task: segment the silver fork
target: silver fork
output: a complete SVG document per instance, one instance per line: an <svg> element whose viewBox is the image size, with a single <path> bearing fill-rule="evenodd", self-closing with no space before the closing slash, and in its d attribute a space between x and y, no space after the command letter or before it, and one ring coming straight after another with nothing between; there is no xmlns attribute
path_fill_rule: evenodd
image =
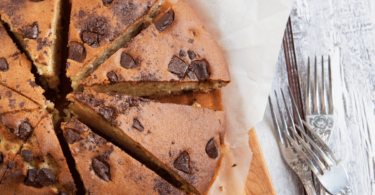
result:
<svg viewBox="0 0 375 195"><path fill-rule="evenodd" d="M306 93L305 104L305 117L307 122L306 125L315 131L323 141L328 144L329 141L332 134L333 128L335 123L334 118L334 112L333 93L332 82L331 59L328 55L328 89L325 83L324 58L322 55L321 70L321 82L319 82L318 75L318 66L317 57L315 57L315 75L313 80L314 86L313 94L311 93L310 84L311 84L310 75L310 58L308 58L307 77ZM350 194L350 188L349 186L340 193L342 194ZM320 195L325 195L326 193L324 188L320 187ZM311 111L310 106L311 98L312 96L312 105L313 109ZM319 107L319 102L320 104L320 110ZM327 99L328 107L326 101Z"/></svg>
<svg viewBox="0 0 375 195"><path fill-rule="evenodd" d="M279 125L278 120L275 114L273 105L270 96L269 101L273 122L278 134L278 144L284 159L288 164L300 178L305 188L308 195L316 195L316 192L314 186L313 180L312 173L307 162L307 156L303 153L299 153L302 155L298 155L291 146L291 143L283 136L287 135L295 138L295 135L290 134L287 122L283 115L279 100L276 91L275 92L276 98L282 125L282 130ZM293 112L296 116L298 124L297 127L304 129L303 124L290 89L288 86L289 97L290 96L292 103ZM292 116L288 109L283 90L281 90L282 94L282 99L283 99L288 116L291 122L291 127L292 131L296 132L294 121Z"/></svg>
<svg viewBox="0 0 375 195"><path fill-rule="evenodd" d="M308 140L308 143L296 133L297 132L292 131L294 137L296 137L300 144L299 144L288 134L284 133L297 153L300 155L304 155L308 158L304 159L309 167L311 169L328 192L335 194L341 193L344 188L345 190L349 183L348 175L345 169L342 165L337 157L324 141L320 137L313 129L308 126L306 126L308 130L312 135L315 139L311 139L298 125L297 128L302 134L304 138ZM325 151L335 160L335 164L328 158L324 151ZM311 146L319 155L319 156L314 153L310 147ZM313 163L313 161L319 166L317 168ZM302 122L306 125L308 124L305 121Z"/></svg>

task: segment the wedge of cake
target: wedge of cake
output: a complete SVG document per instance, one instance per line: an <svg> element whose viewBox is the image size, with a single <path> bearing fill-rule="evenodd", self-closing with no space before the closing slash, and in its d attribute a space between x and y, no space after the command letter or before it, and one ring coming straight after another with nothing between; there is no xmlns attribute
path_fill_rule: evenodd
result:
<svg viewBox="0 0 375 195"><path fill-rule="evenodd" d="M90 91L87 93L78 92L69 94L67 98L71 101L70 108L75 116L81 121L110 137L117 143L132 152L136 159L142 162L147 162L169 177L172 184L185 192L191 192L197 194L204 194L211 184L211 180L215 177L216 170L221 158L221 139L225 130L225 116L223 112L207 109L181 105L163 103L119 94L113 95L101 94Z"/></svg>
<svg viewBox="0 0 375 195"><path fill-rule="evenodd" d="M67 76L71 78L73 90L77 90L79 82L89 76L92 71L94 70L120 48L122 47L143 28L152 22L152 17L157 13L164 0L72 0L72 7L69 34L69 57L67 67Z"/></svg>
<svg viewBox="0 0 375 195"><path fill-rule="evenodd" d="M53 127L51 116L47 114L33 130L30 136L22 147L21 151L17 155L14 160L14 163L8 168L0 185L0 192L6 194L74 194L76 188L60 146Z"/></svg>
<svg viewBox="0 0 375 195"><path fill-rule="evenodd" d="M76 166L86 189L86 193L91 194L130 194L165 195L173 195L184 194L136 160L131 157L119 148L91 131L88 127L73 117L69 122L62 124L62 129L65 137L69 145L72 154L75 160Z"/></svg>
<svg viewBox="0 0 375 195"><path fill-rule="evenodd" d="M0 182L8 166L14 166L14 158L21 148L24 143L45 115L47 115L47 112L40 110L35 110L37 111L29 112L23 111L1 115L0 118Z"/></svg>
<svg viewBox="0 0 375 195"><path fill-rule="evenodd" d="M178 0L164 15L134 38L123 48L118 51L113 55L86 79L79 84L86 89L92 89L98 92L115 93L119 93L136 96L160 96L174 94L179 94L184 91L200 91L207 92L227 85L230 81L230 76L227 64L220 48L217 43L205 30L202 22L194 11L185 0Z"/></svg>
<svg viewBox="0 0 375 195"><path fill-rule="evenodd" d="M35 80L34 76L31 72L31 62L27 59L25 55L20 52L13 41L8 35L4 27L0 24L0 44L2 47L0 50L0 84L5 86L14 91L27 97L41 106L45 108L46 102L44 95L43 97L44 90L39 86L35 84Z"/></svg>
<svg viewBox="0 0 375 195"><path fill-rule="evenodd" d="M27 0L23 1L3 0L0 3L0 10L1 18L9 28L18 42L26 52L28 56L32 59L34 64L37 68L39 74L43 76L44 80L48 84L50 88L57 88L59 81L61 47L61 36L59 33L61 29L61 4L62 0Z"/></svg>

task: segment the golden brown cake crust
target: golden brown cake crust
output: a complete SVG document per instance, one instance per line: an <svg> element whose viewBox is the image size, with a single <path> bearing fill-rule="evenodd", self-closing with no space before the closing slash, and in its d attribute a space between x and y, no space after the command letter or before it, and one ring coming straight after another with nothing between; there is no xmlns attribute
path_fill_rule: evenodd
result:
<svg viewBox="0 0 375 195"><path fill-rule="evenodd" d="M62 123L62 129L64 134L68 141L70 149L75 160L77 168L85 186L86 190L89 194L124 194L125 191L127 194L174 195L183 194L136 160L135 160L123 151L101 137L95 134L86 126L73 117L68 123ZM95 171L92 164L94 158L99 159L109 164L110 172L110 181L106 181L99 176ZM80 136L80 140L72 140L70 133L72 132Z"/></svg>
<svg viewBox="0 0 375 195"><path fill-rule="evenodd" d="M162 32L158 31L155 24L151 25L143 31L130 42L122 49L118 51L105 62L88 78L81 82L81 86L90 87L97 85L107 85L111 83L107 75L110 71L116 73L118 79L117 83L126 82L155 82L175 82L179 81L188 82L197 82L198 78L194 75L191 79L188 75L189 69L182 78L168 70L169 65L173 56L177 57L188 65L192 64L192 61L206 60L208 63L209 80L230 82L230 76L227 64L220 48L216 41L204 30L204 25L193 9L189 5L185 0L180 0L170 8L174 11L174 20L172 24ZM123 67L120 62L124 53L130 55L136 63L136 67L129 69Z"/></svg>
<svg viewBox="0 0 375 195"><path fill-rule="evenodd" d="M40 106L36 103L32 101L28 98L19 94L8 88L2 85L0 85L0 98L1 96L0 103L0 115L7 113L19 111L24 110L28 111L37 110L41 109L41 106Z"/></svg>
<svg viewBox="0 0 375 195"><path fill-rule="evenodd" d="M93 116L89 115L89 120L79 119L88 124L92 124L92 121L105 121L118 129L137 143L188 182L192 185L202 194L207 190L210 184L211 180L215 176L216 166L220 159L220 151L221 139L225 130L225 116L224 112L201 108L194 108L190 106L176 105L172 104L155 102L119 94L113 95L99 94L91 91L88 93L71 93L67 98L74 103L70 106L74 113L78 105L92 109L99 115ZM189 170L182 170L175 167L175 161L186 151L190 159ZM213 138L218 155L211 159L206 151L206 147ZM109 109L113 109L113 114L108 116L104 111ZM106 133L102 129L102 133Z"/></svg>
<svg viewBox="0 0 375 195"><path fill-rule="evenodd" d="M0 51L0 58L13 56L16 55L20 54L20 52L16 46L13 41L8 35L7 31L6 30L3 26L1 22L0 25L0 43L2 46L2 47Z"/></svg>
<svg viewBox="0 0 375 195"><path fill-rule="evenodd" d="M133 23L148 13L149 9L154 5L157 0L115 0L111 3L105 6L102 0L72 0L72 7L69 32L69 46L74 42L83 44L85 42L82 40L83 32L91 32L94 34L99 35L99 43L90 46L86 42L84 45L86 56L82 62L79 62L69 59L68 60L67 77L75 76L83 67L88 65L93 59L99 55L110 46L111 42L115 40L120 35L126 31Z"/></svg>
<svg viewBox="0 0 375 195"><path fill-rule="evenodd" d="M32 134L28 140L23 146L22 149L15 158L15 165L9 168L6 173L0 186L0 192L9 193L23 194L27 193L32 194L56 194L60 191L64 191L68 194L72 194L76 191L74 181L71 175L64 156L61 149L60 145L53 128L51 115L48 115L43 118L35 128ZM41 168L46 168L52 170L54 177L53 185L40 187L36 187L28 185L25 185L25 178L29 169L36 169L40 175ZM32 151L32 156L31 160L24 156L24 151Z"/></svg>

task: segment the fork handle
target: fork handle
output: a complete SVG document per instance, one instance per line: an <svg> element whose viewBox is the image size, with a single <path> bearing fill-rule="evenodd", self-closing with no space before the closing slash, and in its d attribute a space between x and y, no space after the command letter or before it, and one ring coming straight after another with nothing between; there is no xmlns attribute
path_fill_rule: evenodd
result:
<svg viewBox="0 0 375 195"><path fill-rule="evenodd" d="M307 195L317 195L313 181L313 176L311 170L303 163L301 163L296 166L292 166L293 171L294 170L301 180L307 193Z"/></svg>

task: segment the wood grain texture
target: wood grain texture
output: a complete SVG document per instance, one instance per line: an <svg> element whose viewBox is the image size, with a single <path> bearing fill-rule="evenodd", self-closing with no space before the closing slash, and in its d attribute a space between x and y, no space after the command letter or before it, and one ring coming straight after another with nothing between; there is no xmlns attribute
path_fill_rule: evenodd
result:
<svg viewBox="0 0 375 195"><path fill-rule="evenodd" d="M336 125L329 144L347 170L353 194L364 195L375 194L374 177L374 156L375 138L371 139L375 132L374 118L375 114L375 2L371 0L296 0L291 14L297 59L303 96L305 96L307 59L309 55L312 59L317 55L320 63L320 57L324 54L326 61L329 54L332 59L333 81ZM263 122L255 126L258 136L277 195L298 195L303 194L303 187L296 174L284 163L279 151L276 140L276 133L273 127L269 107L267 107ZM281 47L279 58L276 68L272 90L286 89L288 84L284 53Z"/></svg>
<svg viewBox="0 0 375 195"><path fill-rule="evenodd" d="M251 149L253 153L253 157L251 163L249 174L247 180L245 191L246 195L276 195L276 193L268 170L258 138L254 128L248 132L249 136L249 144Z"/></svg>

